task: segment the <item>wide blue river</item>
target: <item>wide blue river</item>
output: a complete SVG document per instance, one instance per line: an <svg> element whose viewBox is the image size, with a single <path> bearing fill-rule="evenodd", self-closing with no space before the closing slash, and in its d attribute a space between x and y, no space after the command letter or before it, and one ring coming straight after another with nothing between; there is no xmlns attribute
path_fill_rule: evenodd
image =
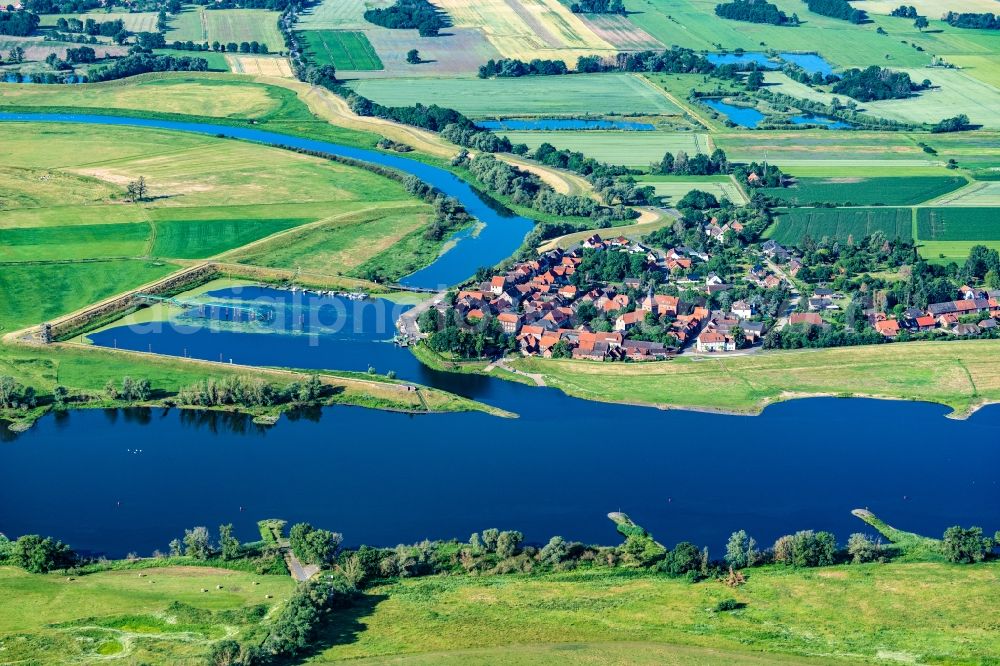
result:
<svg viewBox="0 0 1000 666"><path fill-rule="evenodd" d="M270 516L305 521L343 532L347 543L389 545L429 538L461 538L487 527L522 530L530 542L543 542L554 534L589 542L618 543L606 512L625 510L669 546L683 539L707 545L718 558L730 532L745 528L762 544L799 529L831 529L841 541L865 527L848 512L866 506L897 527L938 536L951 524L980 524L991 534L1000 524L1000 407L987 407L964 422L945 418L946 407L924 403L825 398L778 403L756 417L675 411L580 401L556 391L482 377L435 372L420 365L407 350L385 343L403 306L376 299L360 303L257 287L213 291L204 298L221 305L242 301L273 309L273 323L251 327L186 318L174 323L121 326L89 336L96 344L247 364L378 371L452 391L519 413L517 420L480 414L411 415L348 407L320 408L282 419L274 428L258 427L242 416L168 409L84 410L49 416L23 435L0 431L7 441L0 445L0 531L13 535L30 532L56 535L80 549L120 555L161 550L186 527L234 522L239 538L256 539L255 521Z"/></svg>
<svg viewBox="0 0 1000 666"><path fill-rule="evenodd" d="M414 175L460 201L469 213L483 223L481 229L460 231L452 238L458 242L430 265L404 278L401 283L408 286L437 290L460 283L474 274L479 267L492 266L511 256L534 225L533 221L520 216L506 215L485 199L467 183L447 170L409 158L377 151L261 130L210 124L127 117L84 114L28 113L0 113L0 121L66 122L144 127L229 137L271 145L316 151L381 165Z"/></svg>

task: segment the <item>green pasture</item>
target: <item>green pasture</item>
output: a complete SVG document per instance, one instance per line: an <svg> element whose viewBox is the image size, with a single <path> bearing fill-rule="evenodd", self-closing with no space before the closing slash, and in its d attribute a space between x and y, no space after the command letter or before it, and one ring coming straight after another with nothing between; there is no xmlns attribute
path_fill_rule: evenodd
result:
<svg viewBox="0 0 1000 666"><path fill-rule="evenodd" d="M857 241L879 230L890 238L912 238L912 210L908 208L803 208L780 210L776 222L766 231L768 237L784 245L797 246L806 235L817 241L826 238L834 239L844 242L851 238Z"/></svg>
<svg viewBox="0 0 1000 666"><path fill-rule="evenodd" d="M231 71L228 63L224 54L220 52L210 51L192 51L169 49L155 49L156 55L168 55L176 57L195 57L205 59L208 65L209 71L220 72L227 72Z"/></svg>
<svg viewBox="0 0 1000 666"><path fill-rule="evenodd" d="M1000 128L1000 89L975 78L961 70L934 68L918 69L904 69L917 83L927 78L934 84L933 88L906 99L876 101L862 105L866 113L903 122L922 123L935 123L942 119L965 113L973 123L989 128ZM1000 49L1000 37L996 44Z"/></svg>
<svg viewBox="0 0 1000 666"><path fill-rule="evenodd" d="M339 70L359 71L383 69L383 65L374 49L363 32L357 31L325 30L308 30L300 33L304 40L306 51L317 65L332 64Z"/></svg>
<svg viewBox="0 0 1000 666"><path fill-rule="evenodd" d="M960 241L931 241L919 240L918 245L919 254L930 263L945 264L954 262L960 266L965 263L973 246L982 245L1000 251L1000 241L990 240Z"/></svg>
<svg viewBox="0 0 1000 666"><path fill-rule="evenodd" d="M690 155L698 153L710 153L706 135L692 132L622 131L589 130L584 131L567 130L563 131L501 131L514 143L523 143L534 149L543 143L549 143L557 148L582 152L587 156L607 163L635 167L646 167L653 163L659 163L665 152L677 153L683 150Z"/></svg>
<svg viewBox="0 0 1000 666"><path fill-rule="evenodd" d="M0 331L6 332L41 322L76 310L89 304L145 283L153 281L177 269L176 265L150 260L124 259L31 264L25 263L3 265L0 269Z"/></svg>
<svg viewBox="0 0 1000 666"><path fill-rule="evenodd" d="M0 261L50 261L116 257L135 257L144 255L150 232L150 225L146 223L130 224L104 224L36 227L22 228L0 228Z"/></svg>
<svg viewBox="0 0 1000 666"><path fill-rule="evenodd" d="M899 205L918 204L943 195L966 185L968 181L958 176L924 177L846 177L814 178L797 178L791 186L779 188L768 188L764 190L767 195L794 205L826 204L845 205Z"/></svg>
<svg viewBox="0 0 1000 666"><path fill-rule="evenodd" d="M746 584L734 590L714 581L695 584L658 575L625 570L610 572L598 570L539 575L427 577L376 586L368 591L368 599L349 612L336 614L323 635L335 644L310 661L317 663L369 657L406 664L455 663L645 663L718 664L781 663L793 655L798 663L873 663L887 654L909 654L918 663L970 663L1000 655L990 614L979 611L1000 602L1000 567L995 563L975 566L922 564L843 565L814 571L775 567L749 570ZM724 598L734 598L744 606L735 612L715 612L713 607ZM672 658L668 644L711 650L689 652L682 647Z"/></svg>
<svg viewBox="0 0 1000 666"><path fill-rule="evenodd" d="M603 74L495 79L454 78L372 79L357 81L350 85L361 94L384 105L408 105L418 101L427 105L434 104L455 109L471 117L488 118L515 116L583 116L589 114L611 114L676 115L681 111L662 94L633 74Z"/></svg>
<svg viewBox="0 0 1000 666"><path fill-rule="evenodd" d="M974 207L931 207L918 209L917 224L918 237L922 241L1000 241L1000 208Z"/></svg>
<svg viewBox="0 0 1000 666"><path fill-rule="evenodd" d="M305 8L301 14L298 26L304 30L370 29L374 26L363 19L363 14L366 9L366 3L362 0L323 0Z"/></svg>
<svg viewBox="0 0 1000 666"><path fill-rule="evenodd" d="M181 14L170 19L170 28L166 34L166 42L179 41L191 41L198 43L218 41L223 44L255 41L267 45L270 51L277 52L284 49L284 40L277 26L279 12L257 9L208 9L198 6L187 6Z"/></svg>

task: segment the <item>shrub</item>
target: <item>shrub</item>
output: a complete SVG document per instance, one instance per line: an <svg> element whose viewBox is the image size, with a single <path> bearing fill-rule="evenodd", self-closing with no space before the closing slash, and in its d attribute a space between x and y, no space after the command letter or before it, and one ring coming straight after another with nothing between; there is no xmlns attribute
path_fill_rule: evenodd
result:
<svg viewBox="0 0 1000 666"><path fill-rule="evenodd" d="M952 526L945 531L943 541L943 550L948 561L956 563L970 563L979 562L985 559L992 545L989 539L984 537L982 528L978 527L963 528L959 526Z"/></svg>

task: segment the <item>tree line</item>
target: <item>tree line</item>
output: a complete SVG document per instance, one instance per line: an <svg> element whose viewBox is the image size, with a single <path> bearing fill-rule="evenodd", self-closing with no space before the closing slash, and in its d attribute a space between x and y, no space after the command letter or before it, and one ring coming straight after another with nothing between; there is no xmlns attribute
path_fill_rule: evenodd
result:
<svg viewBox="0 0 1000 666"><path fill-rule="evenodd" d="M525 76L544 75L561 75L570 73L564 61L560 60L552 60L534 59L529 62L513 59L504 58L499 60L489 59L487 63L479 67L478 77L482 79L493 78L516 78Z"/></svg>
<svg viewBox="0 0 1000 666"><path fill-rule="evenodd" d="M38 15L23 10L21 11L8 11L0 12L0 35L17 36L23 37L32 35L38 26L40 21Z"/></svg>
<svg viewBox="0 0 1000 666"><path fill-rule="evenodd" d="M953 27L972 29L995 30L1000 30L1000 17L991 13L959 13L950 11L945 15L943 20Z"/></svg>
<svg viewBox="0 0 1000 666"><path fill-rule="evenodd" d="M144 53L134 53L116 60L107 66L91 68L87 76L89 82L99 82L124 78L150 72L181 71L207 71L208 67L207 61L203 58L191 57L177 57L170 55L156 55Z"/></svg>
<svg viewBox="0 0 1000 666"><path fill-rule="evenodd" d="M919 85L913 82L908 73L891 70L875 65L862 69L853 68L843 72L840 80L833 84L831 91L835 94L842 94L862 102L868 102L889 99L903 99L911 96L913 92L928 88L932 83L926 79Z"/></svg>
<svg viewBox="0 0 1000 666"><path fill-rule="evenodd" d="M624 16L628 14L622 0L579 0L570 4L570 8L573 13L604 14L611 14Z"/></svg>

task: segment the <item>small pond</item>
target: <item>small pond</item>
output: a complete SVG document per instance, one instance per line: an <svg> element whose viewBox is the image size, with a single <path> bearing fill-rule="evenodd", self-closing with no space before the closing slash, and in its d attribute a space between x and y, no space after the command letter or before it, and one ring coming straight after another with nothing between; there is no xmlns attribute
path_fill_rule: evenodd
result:
<svg viewBox="0 0 1000 666"><path fill-rule="evenodd" d="M794 124L799 124L804 125L808 124L813 125L820 125L829 129L849 129L854 126L838 119L822 115L808 114L804 114L791 117L789 121Z"/></svg>
<svg viewBox="0 0 1000 666"><path fill-rule="evenodd" d="M706 55L707 59L715 65L727 65L731 64L746 65L754 64L763 69L780 69L784 64L772 59L768 54L761 52L744 52L739 54L733 53L711 53ZM786 63L791 63L797 65L810 74L818 72L825 75L833 73L833 66L818 54L807 54L782 52L777 56Z"/></svg>
<svg viewBox="0 0 1000 666"><path fill-rule="evenodd" d="M756 128L765 117L764 114L753 108L735 106L715 99L709 99L707 100L701 100L703 104L726 116L730 120L738 125L749 128Z"/></svg>

